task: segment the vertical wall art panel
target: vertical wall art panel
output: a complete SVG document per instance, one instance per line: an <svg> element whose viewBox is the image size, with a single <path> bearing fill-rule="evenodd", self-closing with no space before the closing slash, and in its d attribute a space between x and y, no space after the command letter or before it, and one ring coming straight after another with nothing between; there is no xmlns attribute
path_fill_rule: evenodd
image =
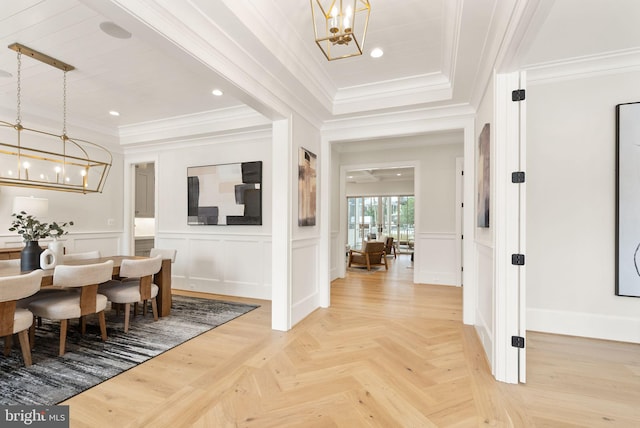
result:
<svg viewBox="0 0 640 428"><path fill-rule="evenodd" d="M304 148L300 148L299 153L299 167L298 174L299 194L298 192L299 199L298 203L299 207L298 226L314 226L316 223L316 155Z"/></svg>
<svg viewBox="0 0 640 428"><path fill-rule="evenodd" d="M187 168L188 204L188 224L193 225L262 225L262 191L261 187L262 177L262 161L191 167Z"/></svg>
<svg viewBox="0 0 640 428"><path fill-rule="evenodd" d="M632 103L616 105L616 129L617 151L616 197L617 201L616 214L616 285L615 291L617 295L626 296L640 297L640 103Z"/></svg>
<svg viewBox="0 0 640 428"><path fill-rule="evenodd" d="M477 208L477 226L485 228L489 227L490 203L490 124L486 123L481 131L478 142L478 156L477 175L478 179L477 184L478 191Z"/></svg>

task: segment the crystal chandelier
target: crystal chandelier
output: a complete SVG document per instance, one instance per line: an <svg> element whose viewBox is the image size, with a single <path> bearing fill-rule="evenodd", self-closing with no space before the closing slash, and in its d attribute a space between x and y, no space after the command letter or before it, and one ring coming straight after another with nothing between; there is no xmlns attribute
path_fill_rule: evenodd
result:
<svg viewBox="0 0 640 428"><path fill-rule="evenodd" d="M369 0L311 0L312 18L314 27L315 41L329 61L355 56L362 55L369 18L370 10Z"/></svg>
<svg viewBox="0 0 640 428"><path fill-rule="evenodd" d="M84 140L68 137L66 127L66 74L75 68L56 59L14 42L9 48L17 52L17 118L15 124L0 120L0 185L15 186L84 193L102 193L112 162L111 152L101 146ZM21 64L23 55L33 58L63 71L63 118L62 131L60 135L23 126L21 114Z"/></svg>

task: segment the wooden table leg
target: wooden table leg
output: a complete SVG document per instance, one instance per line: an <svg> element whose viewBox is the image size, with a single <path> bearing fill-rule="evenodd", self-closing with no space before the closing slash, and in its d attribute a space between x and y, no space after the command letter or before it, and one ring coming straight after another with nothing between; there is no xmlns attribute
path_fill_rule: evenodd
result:
<svg viewBox="0 0 640 428"><path fill-rule="evenodd" d="M159 272L154 277L154 282L159 288L158 294L156 298L158 310L158 316L162 317L170 315L172 302L171 295L171 268L172 264L170 259L164 259L162 262L162 266Z"/></svg>

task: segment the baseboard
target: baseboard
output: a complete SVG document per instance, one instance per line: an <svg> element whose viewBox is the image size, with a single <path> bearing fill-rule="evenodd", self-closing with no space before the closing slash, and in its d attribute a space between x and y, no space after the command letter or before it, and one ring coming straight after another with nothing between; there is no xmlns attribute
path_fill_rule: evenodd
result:
<svg viewBox="0 0 640 428"><path fill-rule="evenodd" d="M597 314L529 308L527 312L527 330L542 332L600 339L634 343L640 343L640 318L619 317Z"/></svg>

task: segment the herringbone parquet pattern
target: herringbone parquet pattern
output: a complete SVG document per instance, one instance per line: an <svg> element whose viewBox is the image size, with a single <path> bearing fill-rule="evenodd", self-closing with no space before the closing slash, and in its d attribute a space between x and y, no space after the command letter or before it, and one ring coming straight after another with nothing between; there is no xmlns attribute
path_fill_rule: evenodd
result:
<svg viewBox="0 0 640 428"><path fill-rule="evenodd" d="M619 399L589 397L585 405L580 404L585 398L580 386L572 383L594 371L592 365L583 373L574 365L571 384L554 384L554 378L567 368L557 356L568 349L554 349L553 335L531 335L529 385L501 385L493 380L473 328L461 324L461 288L413 284L410 257L402 254L397 260L390 259L390 270L371 272L351 270L347 278L333 282L331 308L317 310L289 332L271 331L270 302L259 302L262 307L69 400L73 427L335 427L612 426L639 426L638 404L640 397L638 345L616 344L618 357L612 358L604 351L592 362L604 371L617 367L619 380L627 379ZM604 380L592 374L586 382L613 385L610 379ZM535 350L549 343L552 351ZM606 413L607 405L615 402L617 407ZM555 372L551 373L544 366L553 363Z"/></svg>

